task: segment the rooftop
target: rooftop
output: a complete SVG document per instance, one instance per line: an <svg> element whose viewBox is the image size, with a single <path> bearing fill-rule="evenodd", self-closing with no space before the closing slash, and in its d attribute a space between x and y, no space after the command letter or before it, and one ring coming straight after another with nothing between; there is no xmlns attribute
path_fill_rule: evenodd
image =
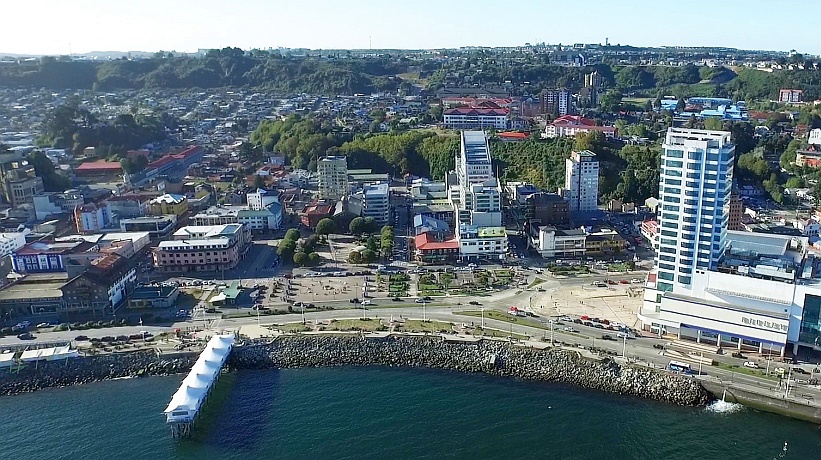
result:
<svg viewBox="0 0 821 460"><path fill-rule="evenodd" d="M468 164L490 164L490 155L488 143L485 133L482 131L462 131L462 154Z"/></svg>
<svg viewBox="0 0 821 460"><path fill-rule="evenodd" d="M207 239L221 237L229 237L242 230L242 224L226 224L224 225L188 226L182 227L172 234L175 237L187 237L199 239Z"/></svg>
<svg viewBox="0 0 821 460"><path fill-rule="evenodd" d="M451 239L444 241L434 241L433 236L426 232L416 236L414 240L416 249L424 251L426 250L449 249L459 249L459 242L455 239Z"/></svg>
<svg viewBox="0 0 821 460"><path fill-rule="evenodd" d="M136 288L135 288L129 298L135 300L146 300L170 297L177 288L172 286L141 286Z"/></svg>
<svg viewBox="0 0 821 460"><path fill-rule="evenodd" d="M153 199L150 203L160 203L177 204L182 202L186 200L186 196L177 194L165 194Z"/></svg>

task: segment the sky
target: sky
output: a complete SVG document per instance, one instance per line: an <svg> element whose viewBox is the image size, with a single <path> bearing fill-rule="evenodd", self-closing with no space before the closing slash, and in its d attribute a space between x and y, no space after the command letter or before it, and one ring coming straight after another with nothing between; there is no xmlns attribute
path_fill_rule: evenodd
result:
<svg viewBox="0 0 821 460"><path fill-rule="evenodd" d="M64 54L97 51L184 51L231 46L243 48L390 49L453 48L463 46L510 46L541 42L550 44L605 43L641 46L683 45L688 46L713 46L788 51L794 49L802 53L821 54L821 40L817 40L817 29L812 22L800 25L801 11L812 17L816 0L592 0L585 2L547 0L229 0L4 0L0 10L4 19L0 32L0 53L33 54Z"/></svg>

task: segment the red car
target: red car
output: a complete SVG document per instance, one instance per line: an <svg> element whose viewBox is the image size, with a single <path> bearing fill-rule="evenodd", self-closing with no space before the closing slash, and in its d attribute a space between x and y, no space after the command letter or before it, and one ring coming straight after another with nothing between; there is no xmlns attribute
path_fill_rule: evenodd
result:
<svg viewBox="0 0 821 460"><path fill-rule="evenodd" d="M629 281L627 280L620 280L620 284L629 284Z"/></svg>

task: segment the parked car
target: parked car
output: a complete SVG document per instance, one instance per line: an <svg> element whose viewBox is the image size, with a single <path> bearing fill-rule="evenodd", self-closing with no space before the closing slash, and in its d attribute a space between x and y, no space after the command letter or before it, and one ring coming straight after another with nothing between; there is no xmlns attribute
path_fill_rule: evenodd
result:
<svg viewBox="0 0 821 460"><path fill-rule="evenodd" d="M795 367L791 370L793 370L793 372L801 374L810 374L810 372L809 372L804 369L800 367Z"/></svg>
<svg viewBox="0 0 821 460"><path fill-rule="evenodd" d="M746 357L740 352L734 352L730 355L734 358L745 359Z"/></svg>
<svg viewBox="0 0 821 460"><path fill-rule="evenodd" d="M469 304L472 305L480 305L480 303L479 302L474 300L475 301L470 301Z"/></svg>
<svg viewBox="0 0 821 460"><path fill-rule="evenodd" d="M29 332L23 332L25 333L18 334L17 337L18 339L23 340L32 340L36 337Z"/></svg>
<svg viewBox="0 0 821 460"><path fill-rule="evenodd" d="M370 306L374 304L369 300L366 300L362 302L363 307L364 306Z"/></svg>
<svg viewBox="0 0 821 460"><path fill-rule="evenodd" d="M75 337L75 341L88 341L89 339L89 337L84 335L77 335L79 336Z"/></svg>
<svg viewBox="0 0 821 460"><path fill-rule="evenodd" d="M393 296L392 301L397 302L401 302L403 299L399 297L394 297Z"/></svg>
<svg viewBox="0 0 821 460"><path fill-rule="evenodd" d="M616 340L612 335L608 334L605 334L600 337L604 340L614 341Z"/></svg>
<svg viewBox="0 0 821 460"><path fill-rule="evenodd" d="M562 329L566 332L575 333L575 332L579 332L579 331L569 326L567 326Z"/></svg>
<svg viewBox="0 0 821 460"><path fill-rule="evenodd" d="M759 368L758 364L752 361L745 361L743 364L743 366L748 368L757 369Z"/></svg>

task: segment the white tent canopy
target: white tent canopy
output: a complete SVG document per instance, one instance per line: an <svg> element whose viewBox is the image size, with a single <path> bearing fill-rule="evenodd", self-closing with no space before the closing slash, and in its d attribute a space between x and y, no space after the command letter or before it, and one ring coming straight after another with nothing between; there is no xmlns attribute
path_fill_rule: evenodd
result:
<svg viewBox="0 0 821 460"><path fill-rule="evenodd" d="M0 368L5 367L9 367L13 365L14 363L14 357L15 353L11 352L7 353L4 353L0 354Z"/></svg>
<svg viewBox="0 0 821 460"><path fill-rule="evenodd" d="M179 389L175 393L165 411L167 423L189 423L193 421L210 391L230 353L234 340L233 335L219 335L210 339L206 347L197 360L189 374L183 381Z"/></svg>

